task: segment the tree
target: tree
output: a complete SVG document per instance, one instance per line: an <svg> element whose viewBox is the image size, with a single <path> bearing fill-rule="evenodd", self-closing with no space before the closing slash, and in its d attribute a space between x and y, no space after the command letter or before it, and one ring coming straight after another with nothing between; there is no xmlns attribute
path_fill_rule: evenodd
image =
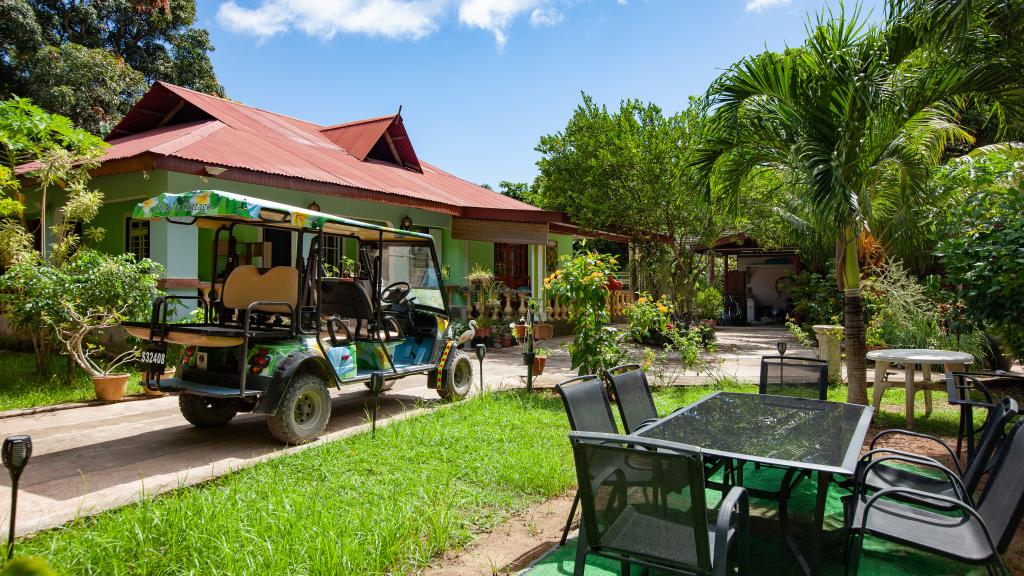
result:
<svg viewBox="0 0 1024 576"><path fill-rule="evenodd" d="M527 203L536 205L539 201L536 197L537 191L532 188L530 184L522 182L500 181L498 185L498 191L502 194L511 198Z"/></svg>
<svg viewBox="0 0 1024 576"><path fill-rule="evenodd" d="M672 293L681 310L689 310L695 286L701 275L701 261L694 251L695 246L713 241L721 231L722 223L701 195L688 159L702 129L703 113L696 101L684 112L666 117L659 107L634 100L624 100L614 114L585 95L563 131L542 137L536 150L541 153L536 199L543 208L566 211L576 223L585 228L618 232L632 237L630 271L633 289Z"/></svg>
<svg viewBox="0 0 1024 576"><path fill-rule="evenodd" d="M46 113L26 99L17 98L0 102L0 262L5 268L19 265L59 267L71 259L81 244L75 224L86 225L94 218L102 202L102 194L87 187L89 171L107 144L87 131L75 127L68 118ZM52 229L52 249L47 260L47 242L42 242L38 253L33 247L33 231L45 239L46 224L45 211L41 212L39 230L26 230L23 214L26 197L22 180L14 177L16 167L29 164L29 169L22 176L25 181L32 184L39 196L40 205L46 206L46 193L52 187L60 187L68 193L60 221ZM39 310L30 306L21 308L28 311L21 317L16 312L21 300L17 292L12 297L12 321L31 335L37 357L37 371L47 372L53 342L52 336L39 321ZM90 238L100 238L102 231L90 227L86 232Z"/></svg>
<svg viewBox="0 0 1024 576"><path fill-rule="evenodd" d="M818 16L803 47L781 53L767 52L741 60L720 77L709 91L710 104L717 106L694 165L705 177L706 192L725 199L735 198L752 175L773 171L785 184L786 191L809 208L820 226L832 231L836 257L835 280L844 293L849 392L850 402L866 403L865 329L860 282L858 245L867 231L884 243L897 241L906 230L907 218L926 203L930 171L949 143L972 139L956 122L957 98L983 94L997 101L1006 92L1007 79L1020 77L999 61L976 63L943 57L928 49L934 39L907 17L896 15L883 27L865 26L856 10L850 17L842 10L837 18L829 11Z"/></svg>
<svg viewBox="0 0 1024 576"><path fill-rule="evenodd" d="M225 94L214 74L209 55L213 48L206 30L192 27L196 17L194 0L88 0L83 2L62 0L0 0L0 82L0 97L15 95L30 97L50 112L66 115L79 125L99 134L108 132L153 81L162 80L220 96Z"/></svg>

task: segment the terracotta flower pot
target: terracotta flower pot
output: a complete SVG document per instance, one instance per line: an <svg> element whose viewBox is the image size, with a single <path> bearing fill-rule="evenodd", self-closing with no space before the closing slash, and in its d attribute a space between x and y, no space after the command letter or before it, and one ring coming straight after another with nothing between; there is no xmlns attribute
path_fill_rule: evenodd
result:
<svg viewBox="0 0 1024 576"><path fill-rule="evenodd" d="M477 327L474 335L478 338L485 338L491 335L491 327Z"/></svg>
<svg viewBox="0 0 1024 576"><path fill-rule="evenodd" d="M547 340L553 337L553 324L534 324L533 328L535 340Z"/></svg>
<svg viewBox="0 0 1024 576"><path fill-rule="evenodd" d="M106 376L93 376L94 388L98 399L104 401L117 401L122 399L126 392L129 374L114 374Z"/></svg>
<svg viewBox="0 0 1024 576"><path fill-rule="evenodd" d="M546 362L546 357L536 356L533 361L533 375L542 375L544 371L544 367Z"/></svg>
<svg viewBox="0 0 1024 576"><path fill-rule="evenodd" d="M520 340L525 339L526 333L526 324L518 324L514 327L516 338Z"/></svg>
<svg viewBox="0 0 1024 576"><path fill-rule="evenodd" d="M511 335L504 335L500 337L499 341L502 347L508 347L512 346L513 339Z"/></svg>

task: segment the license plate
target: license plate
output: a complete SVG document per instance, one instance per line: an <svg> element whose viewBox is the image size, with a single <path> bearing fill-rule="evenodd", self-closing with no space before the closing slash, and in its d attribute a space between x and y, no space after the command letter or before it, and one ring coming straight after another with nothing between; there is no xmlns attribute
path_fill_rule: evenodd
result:
<svg viewBox="0 0 1024 576"><path fill-rule="evenodd" d="M147 373L154 376L160 374L165 370L166 364L166 349L161 347L144 350L141 354L140 362L147 366Z"/></svg>

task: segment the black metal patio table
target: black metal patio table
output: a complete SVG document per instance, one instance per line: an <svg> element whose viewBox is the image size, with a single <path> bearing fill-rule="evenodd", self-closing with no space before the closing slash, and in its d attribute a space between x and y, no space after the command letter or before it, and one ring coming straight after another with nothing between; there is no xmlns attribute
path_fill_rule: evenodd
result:
<svg viewBox="0 0 1024 576"><path fill-rule="evenodd" d="M874 410L869 406L808 399L767 395L717 392L635 431L638 436L699 446L705 455L786 468L779 513L784 538L805 574L820 574L821 544L827 490L833 474L853 476ZM818 475L811 562L806 561L790 529L787 502L797 474L814 472Z"/></svg>

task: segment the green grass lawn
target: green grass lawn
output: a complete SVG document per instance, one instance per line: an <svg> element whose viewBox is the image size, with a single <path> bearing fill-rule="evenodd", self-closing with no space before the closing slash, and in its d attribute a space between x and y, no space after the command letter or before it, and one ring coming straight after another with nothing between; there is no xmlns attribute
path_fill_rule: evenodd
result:
<svg viewBox="0 0 1024 576"><path fill-rule="evenodd" d="M0 405L0 411L52 405L73 402L96 400L91 377L78 369L70 387L65 382L65 375L67 368L66 357L54 357L52 364L52 373L47 377L37 375L35 368L35 358L33 354L5 351L0 351ZM142 393L138 375L134 374L128 384L128 394Z"/></svg>
<svg viewBox="0 0 1024 576"><path fill-rule="evenodd" d="M494 526L512 514L562 493L575 485L574 468L566 436L568 425L559 399L550 393L507 392L490 394L384 427L373 437L362 434L325 444L249 468L201 485L183 489L36 535L20 545L19 553L43 556L62 574L414 574L441 552L467 544L475 533ZM713 390L706 387L656 389L655 396L660 413L700 399ZM937 412L929 419L921 419L923 429L955 430L956 413L936 397ZM754 386L730 386L728 390L754 392ZM835 399L845 399L845 390L835 389ZM895 390L887 401L900 401Z"/></svg>

